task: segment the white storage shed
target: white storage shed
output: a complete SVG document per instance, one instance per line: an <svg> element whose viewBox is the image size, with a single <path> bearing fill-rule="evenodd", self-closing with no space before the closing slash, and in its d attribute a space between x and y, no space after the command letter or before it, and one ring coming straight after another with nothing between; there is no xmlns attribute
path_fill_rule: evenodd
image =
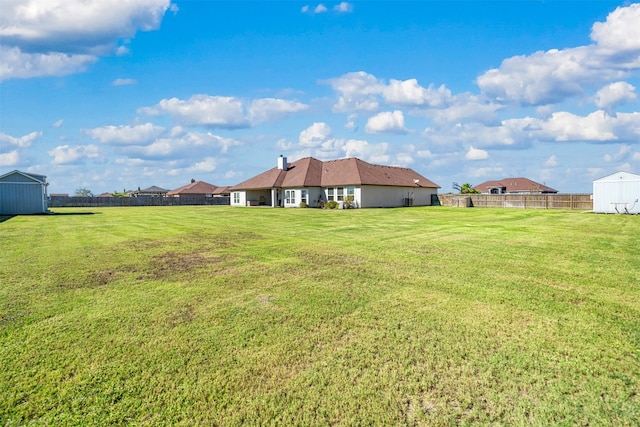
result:
<svg viewBox="0 0 640 427"><path fill-rule="evenodd" d="M16 170L0 176L0 215L37 214L48 213L48 201L46 176L23 172Z"/></svg>
<svg viewBox="0 0 640 427"><path fill-rule="evenodd" d="M627 172L618 172L593 181L593 204L594 212L599 213L603 213L640 214L640 175Z"/></svg>

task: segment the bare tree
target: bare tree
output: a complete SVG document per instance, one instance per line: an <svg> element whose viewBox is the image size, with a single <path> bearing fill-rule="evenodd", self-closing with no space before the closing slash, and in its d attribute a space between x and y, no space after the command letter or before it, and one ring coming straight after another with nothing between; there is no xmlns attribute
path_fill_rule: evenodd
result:
<svg viewBox="0 0 640 427"><path fill-rule="evenodd" d="M93 195L92 191L86 188L79 188L81 189L76 189L75 193L75 197L93 197Z"/></svg>

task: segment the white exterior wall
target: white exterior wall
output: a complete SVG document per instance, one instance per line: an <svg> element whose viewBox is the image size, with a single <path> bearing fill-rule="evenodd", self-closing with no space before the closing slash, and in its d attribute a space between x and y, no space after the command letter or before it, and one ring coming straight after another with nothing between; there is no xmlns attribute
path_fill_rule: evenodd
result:
<svg viewBox="0 0 640 427"><path fill-rule="evenodd" d="M302 200L302 190L307 190L307 203L309 207L316 207L319 205L319 201L326 200L326 197L323 198L323 190L319 187L311 187L307 188L294 188L282 189L283 201L284 207L299 207ZM285 194L286 196L286 191L294 191L294 198L292 203L287 204Z"/></svg>
<svg viewBox="0 0 640 427"><path fill-rule="evenodd" d="M356 187L354 189L354 204L356 208L385 207L403 207L405 198L413 198L413 206L431 206L431 194L437 194L437 188L406 187L374 186ZM232 206L241 206L256 205L260 198L264 199L265 205L272 206L273 193L279 194L281 201L281 205L287 208L300 207L302 188L290 188L286 189L239 191L240 195L239 203L234 202L234 191L230 196L230 202ZM328 193L327 188L312 187L306 188L308 195L308 206L317 207L320 201L324 202L328 201ZM290 203L286 203L286 190L294 191L294 198ZM344 186L344 199L346 200L348 186ZM337 193L334 186L334 200L337 201Z"/></svg>
<svg viewBox="0 0 640 427"><path fill-rule="evenodd" d="M601 213L632 213L636 214L640 213L640 175L624 172L619 172L603 178L593 181L593 202L594 212Z"/></svg>
<svg viewBox="0 0 640 427"><path fill-rule="evenodd" d="M246 206L246 192L244 191L232 191L230 194L230 205L233 206ZM239 196L239 201L237 202L234 201L235 199L234 195L236 194L240 195Z"/></svg>
<svg viewBox="0 0 640 427"><path fill-rule="evenodd" d="M437 189L433 188L409 187L364 186L361 190L361 203L359 207L367 208L370 207L403 207L405 198L413 198L413 206L427 206L431 205L431 194L437 194Z"/></svg>

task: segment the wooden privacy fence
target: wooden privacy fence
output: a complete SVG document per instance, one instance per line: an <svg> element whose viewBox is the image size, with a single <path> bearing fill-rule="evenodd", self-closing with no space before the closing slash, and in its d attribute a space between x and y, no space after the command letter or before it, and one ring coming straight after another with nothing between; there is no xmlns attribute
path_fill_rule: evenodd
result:
<svg viewBox="0 0 640 427"><path fill-rule="evenodd" d="M112 207L135 206L169 206L192 205L230 205L230 197L200 197L196 196L188 197L69 197L51 196L48 204L49 208L64 207Z"/></svg>
<svg viewBox="0 0 640 427"><path fill-rule="evenodd" d="M441 206L462 207L483 207L506 208L541 209L555 209L578 210L588 211L593 210L593 202L591 194L501 194L497 195L489 194L442 194L438 195Z"/></svg>

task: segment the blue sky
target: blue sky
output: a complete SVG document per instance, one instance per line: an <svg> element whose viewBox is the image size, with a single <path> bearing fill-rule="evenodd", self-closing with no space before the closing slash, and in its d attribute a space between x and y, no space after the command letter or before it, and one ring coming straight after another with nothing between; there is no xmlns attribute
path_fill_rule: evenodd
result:
<svg viewBox="0 0 640 427"><path fill-rule="evenodd" d="M0 169L0 175L15 169L48 175L50 193L72 193L86 187L96 194L155 185L172 190L196 178L217 185L233 185L275 166L280 153L292 161L309 155L324 160L355 156L373 163L409 167L442 186L441 192L452 191L452 182L474 184L509 177L527 177L563 192L592 192L592 180L620 170L640 172L640 4L616 1L391 1L313 2L303 1L35 0L0 0Z"/></svg>

